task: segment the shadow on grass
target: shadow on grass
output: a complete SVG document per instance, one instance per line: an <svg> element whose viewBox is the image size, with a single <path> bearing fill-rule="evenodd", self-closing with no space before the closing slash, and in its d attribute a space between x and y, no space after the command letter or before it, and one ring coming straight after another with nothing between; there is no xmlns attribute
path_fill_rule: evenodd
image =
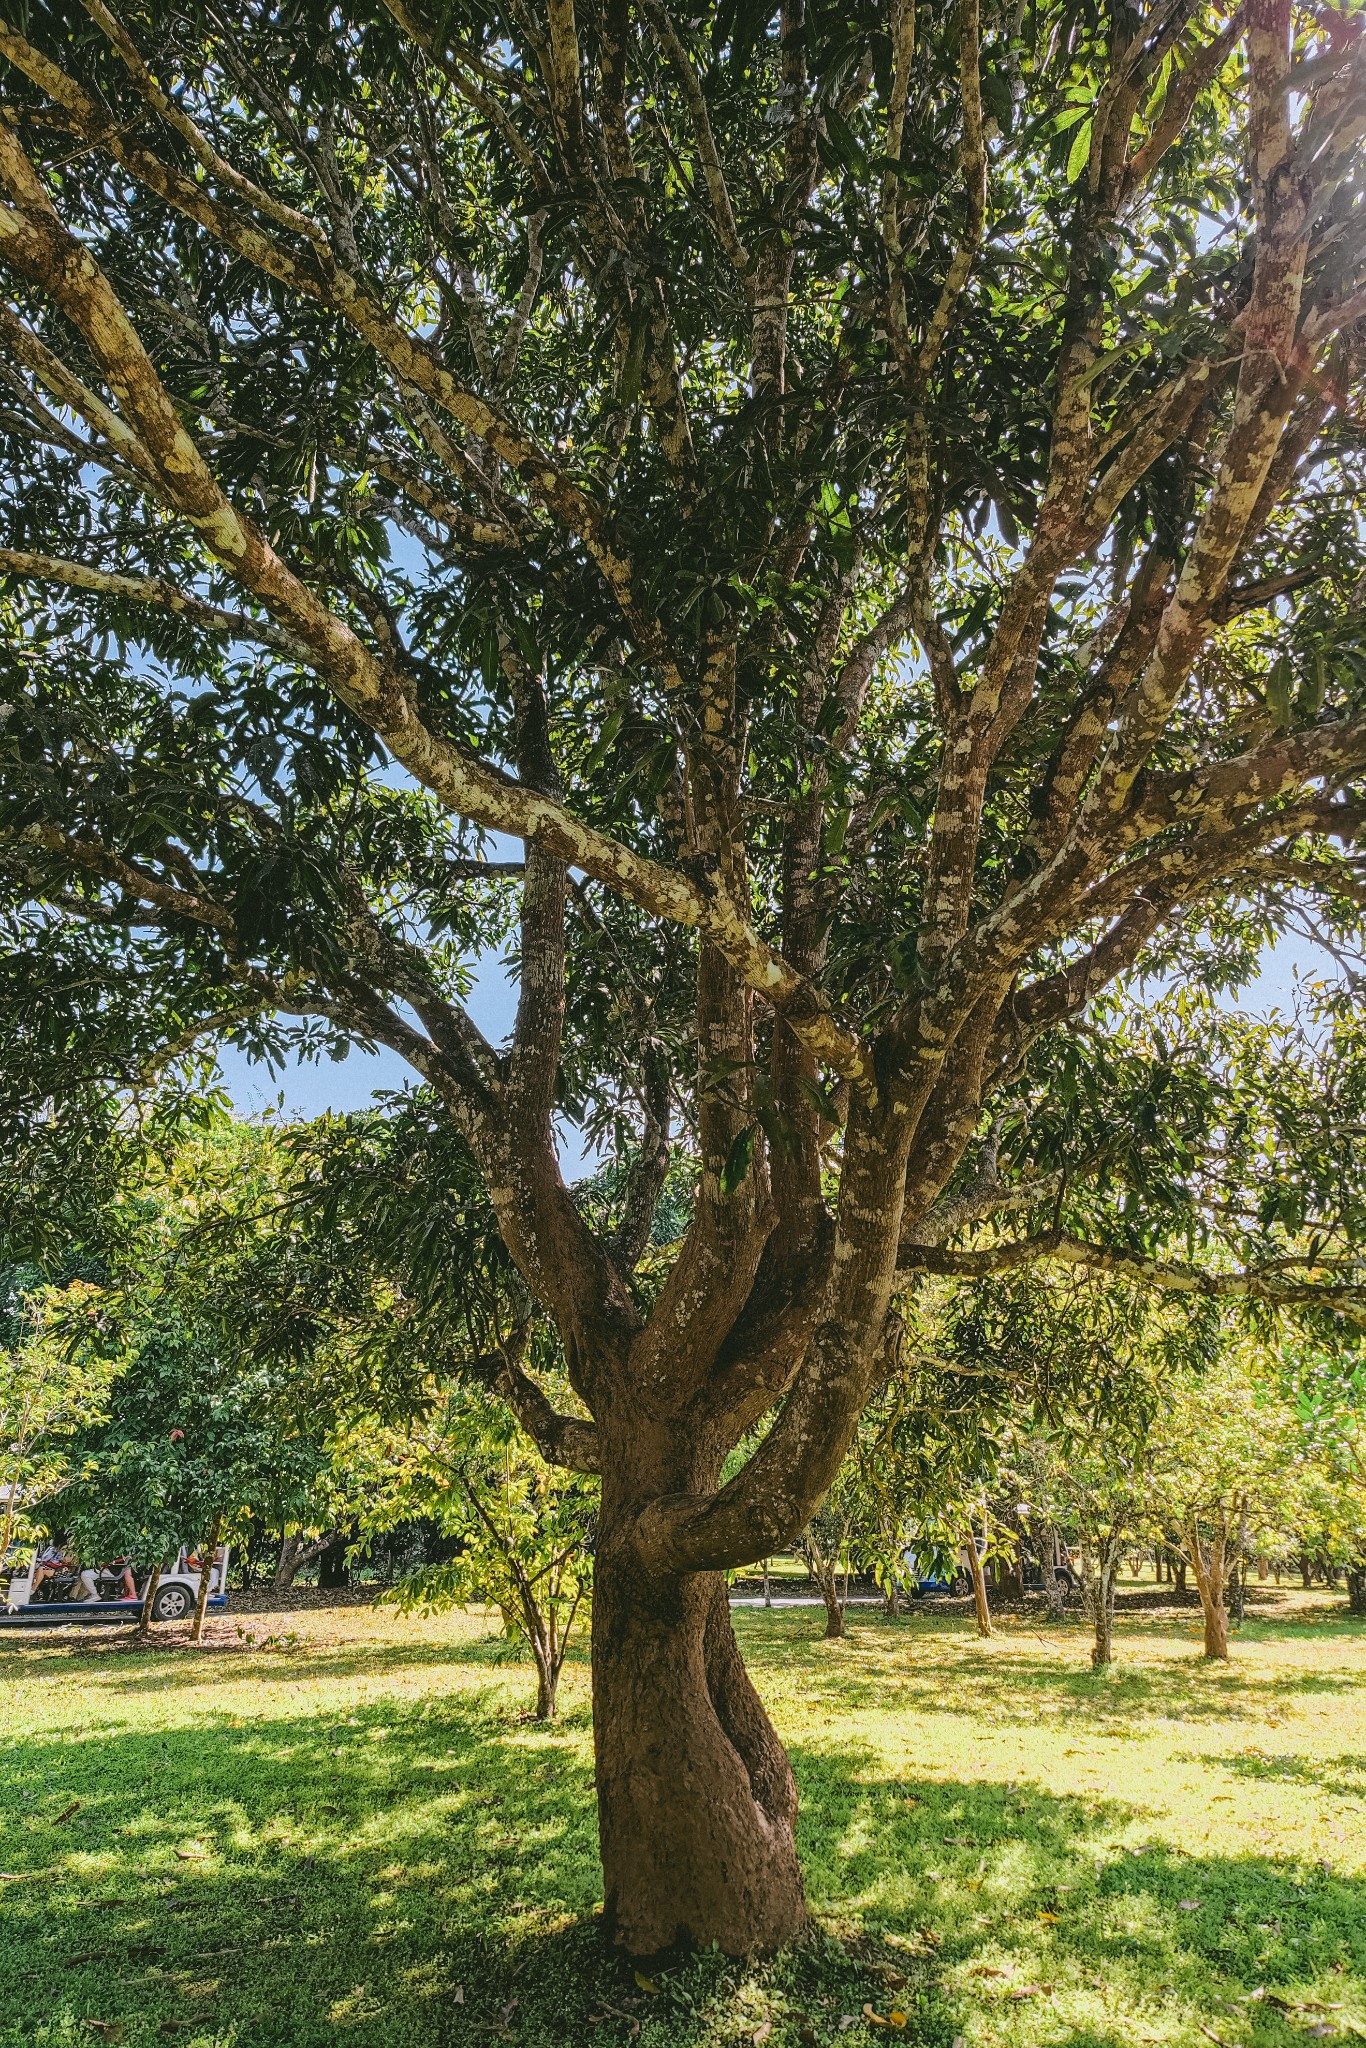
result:
<svg viewBox="0 0 1366 2048"><path fill-rule="evenodd" d="M1366 1798L1366 1755L1344 1754L1332 1757L1246 1753L1218 1758L1220 1766L1235 1777L1267 1781L1278 1781L1309 1785L1329 1794L1361 1800Z"/></svg>
<svg viewBox="0 0 1366 2048"><path fill-rule="evenodd" d="M751 1612L738 1630L745 1650L784 1670L801 1663L803 1687L810 1697L840 1710L901 1708L922 1713L971 1713L987 1708L1000 1725L1030 1725L1051 1708L1107 1733L1140 1733L1144 1717L1198 1721L1259 1720L1278 1705L1309 1694L1331 1697L1356 1693L1363 1682L1360 1663L1251 1669L1234 1655L1230 1665L1206 1664L1192 1639L1189 1654L1141 1666L1121 1661L1099 1674L1089 1666L1089 1633L1080 1627L1046 1635L1025 1625L1002 1631L987 1648L957 1628L860 1615L847 1623L845 1639L824 1652L813 1627L809 1639L796 1640L781 1622ZM952 1655L916 1659L917 1643L951 1647ZM1343 1646L1350 1656L1356 1646L1345 1630ZM1315 1647L1330 1647L1319 1633Z"/></svg>
<svg viewBox="0 0 1366 2048"><path fill-rule="evenodd" d="M259 1616L244 1617L241 1639L221 1633L198 1646L190 1644L187 1628L140 1640L133 1629L111 1628L93 1641L89 1633L31 1638L22 1646L28 1655L7 1657L8 1644L0 1642L0 1687L7 1688L50 1679L54 1665L84 1662L99 1673L103 1698L177 1693L188 1683L200 1683L220 1665L230 1677L241 1658L270 1654L269 1676L273 1688L295 1684L305 1690L320 1681L373 1677L381 1663L387 1679L406 1672L486 1668L495 1677L511 1666L535 1673L530 1658L496 1632L449 1642L393 1641L327 1645L284 1627L266 1632ZM569 1666L588 1666L586 1640L571 1645Z"/></svg>
<svg viewBox="0 0 1366 2048"><path fill-rule="evenodd" d="M1160 1993L1176 2013L1212 2014L1261 1988L1274 1997L1240 2008L1239 2040L1276 2048L1294 2038L1288 2013L1335 1971L1345 1999L1366 1991L1366 1885L1257 1858L1188 1857L1150 1845L1133 1854L1115 1839L1136 1817L1118 1803L981 1782L885 1778L856 1745L793 1751L802 1793L802 1847L822 1936L759 1968L704 1955L646 1982L604 1952L594 1924L599 1892L586 1718L549 1730L518 1722L467 1696L239 1722L210 1710L199 1725L154 1732L93 1728L13 1741L0 1759L3 1870L33 1876L5 1884L0 1935L0 2044L235 2042L238 2048L307 2048L344 2041L362 2048L451 2048L476 2041L682 2048L765 2039L771 2048L879 2038L861 2013L905 2012L905 2039L945 2048L970 2020L1038 2011L1041 2032L1013 2037L1119 2048Z"/></svg>

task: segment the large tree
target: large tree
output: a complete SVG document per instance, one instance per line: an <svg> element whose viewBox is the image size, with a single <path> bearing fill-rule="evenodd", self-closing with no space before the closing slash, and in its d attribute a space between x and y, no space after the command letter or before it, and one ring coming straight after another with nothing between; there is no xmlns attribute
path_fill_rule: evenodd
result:
<svg viewBox="0 0 1366 2048"><path fill-rule="evenodd" d="M225 1033L263 1053L356 1039L400 1052L477 1163L520 1282L556 1329L581 1416L555 1413L507 1333L506 1384L549 1455L603 1474L592 1641L607 1920L637 1953L686 1937L752 1950L804 1928L791 1769L736 1653L722 1574L792 1541L825 1491L897 1340L896 1289L978 1216L1014 1205L1025 1255L1092 1257L1070 1205L1095 1153L1039 1168L1018 1093L1052 1041L1116 977L1155 957L1176 972L1249 951L1285 905L1355 906L1365 747L1358 508L1366 45L1355 17L1274 0L1090 6L1089 0L789 0L674 9L664 0L162 6L53 1L0 24L4 571L5 1115L31 1133L82 1086L128 1085ZM461 1002L471 955L511 930L521 975L511 1044L488 1044ZM611 1213L574 1201L556 1162L562 1112L611 1137L628 1167ZM661 1285L634 1277L679 1135L700 1162L692 1215ZM1238 1284L1281 1299L1350 1282L1273 1248ZM726 1451L767 1420L758 1449L723 1486Z"/></svg>

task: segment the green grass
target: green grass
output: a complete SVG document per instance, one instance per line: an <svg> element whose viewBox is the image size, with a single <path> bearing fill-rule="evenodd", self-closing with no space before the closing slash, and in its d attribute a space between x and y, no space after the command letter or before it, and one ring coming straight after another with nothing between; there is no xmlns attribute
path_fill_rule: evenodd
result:
<svg viewBox="0 0 1366 2048"><path fill-rule="evenodd" d="M586 1670L570 1668L562 1723L546 1731L521 1718L530 1680L475 1617L419 1622L354 1608L249 1620L216 1622L213 1646L129 1649L124 1631L0 1637L0 1870L0 1949L0 2045L112 2042L246 2048L432 2048L489 2041L689 2047L894 2039L862 2014L905 2013L904 2038L946 2048L1129 2048L1130 2043L1279 2048L1309 2038L1366 2036L1366 1632L1324 1601L1291 1594L1285 1620L1249 1623L1226 1671L1201 1664L1195 1615L1134 1617L1121 1624L1117 1669L1092 1675L1083 1630L1017 1622L980 1644L962 1619L919 1612L896 1624L860 1609L843 1644L824 1644L820 1610L743 1611L737 1623L757 1681L793 1754L801 1786L803 1850L819 1935L807 1948L754 1969L705 1956L642 1985L599 1947Z"/></svg>

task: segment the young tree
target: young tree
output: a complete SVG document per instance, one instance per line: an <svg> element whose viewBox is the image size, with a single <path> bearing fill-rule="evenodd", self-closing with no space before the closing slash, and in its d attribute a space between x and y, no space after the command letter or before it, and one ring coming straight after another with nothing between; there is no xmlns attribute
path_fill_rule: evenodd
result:
<svg viewBox="0 0 1366 2048"><path fill-rule="evenodd" d="M1092 1664L1097 1670L1112 1663L1116 1581L1123 1554L1147 1524L1147 1492L1143 1435L1147 1402L1135 1413L1089 1429L1067 1428L1030 1434L1011 1467L1033 1513L1066 1530L1078 1565L1084 1608L1093 1629Z"/></svg>
<svg viewBox="0 0 1366 2048"><path fill-rule="evenodd" d="M418 1513L433 1515L458 1548L450 1562L419 1568L391 1596L404 1611L438 1611L453 1604L488 1603L499 1608L507 1635L527 1648L537 1669L536 1720L550 1720L556 1713L558 1684L576 1623L590 1603L598 1490L594 1482L555 1470L532 1449L505 1405L468 1392L442 1400L422 1422L402 1432L361 1425L350 1463L374 1468L376 1486L364 1526L375 1531Z"/></svg>
<svg viewBox="0 0 1366 2048"><path fill-rule="evenodd" d="M1179 1548L1194 1574L1201 1604L1206 1658L1227 1661L1229 1654L1229 1578L1248 1548L1258 1548L1301 1521L1304 1461L1291 1407L1278 1385L1274 1359L1254 1340L1231 1338L1214 1364L1206 1370L1173 1374L1154 1420L1149 1445L1148 1493L1150 1512L1160 1528L1178 1530Z"/></svg>
<svg viewBox="0 0 1366 2048"><path fill-rule="evenodd" d="M1298 1525L1293 1532L1294 1545L1322 1558L1332 1570L1345 1570L1350 1613L1366 1613L1366 1366L1311 1332L1307 1338L1277 1346L1282 1386L1293 1406L1298 1466Z"/></svg>
<svg viewBox="0 0 1366 2048"><path fill-rule="evenodd" d="M1045 1189L1020 1120L997 1143L992 1118L1018 1084L1044 1097L1049 1039L1141 958L1202 971L1307 900L1350 922L1366 733L1357 634L1363 42L1342 17L1260 0L1251 9L873 4L675 11L664 0L426 11L418 0L195 13L93 6L1 26L0 259L8 281L2 864L9 924L5 1090L29 1118L101 1076L130 1086L196 1041L385 1043L409 1061L478 1165L511 1263L557 1336L584 1417L559 1418L510 1354L521 1416L555 1457L603 1475L593 1623L598 1786L608 1926L638 1953L684 1938L762 1949L805 1927L792 1774L734 1646L723 1573L794 1540L825 1492L897 1341L893 1299L906 1274L960 1257L1124 1264L1147 1254L1139 1217L1106 1242L1074 1195L1095 1164L1070 1153ZM554 1141L560 1111L624 1141L621 1202L598 1228L563 1186ZM467 956L515 927L521 992L511 1045L488 1045L462 1004ZM701 1166L688 1226L657 1289L633 1283L679 1125ZM1179 1261L1154 1277L1290 1300L1355 1281L1316 1255L1207 1277ZM954 1234L1019 1197L1017 1241L959 1249ZM726 1450L771 1417L756 1453L721 1487Z"/></svg>
<svg viewBox="0 0 1366 2048"><path fill-rule="evenodd" d="M852 1502L848 1498L847 1464L831 1491L798 1538L797 1548L822 1596L826 1613L825 1636L827 1640L839 1640L844 1634L845 1599L840 1594L840 1570L843 1562L847 1594L849 1566L849 1546L852 1533Z"/></svg>

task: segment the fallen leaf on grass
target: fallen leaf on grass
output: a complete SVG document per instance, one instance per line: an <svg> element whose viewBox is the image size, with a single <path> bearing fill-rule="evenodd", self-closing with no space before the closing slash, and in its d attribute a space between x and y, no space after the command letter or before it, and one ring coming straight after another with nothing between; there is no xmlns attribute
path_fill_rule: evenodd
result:
<svg viewBox="0 0 1366 2048"><path fill-rule="evenodd" d="M754 2031L751 2038L756 2047L769 2039L773 2031L772 2020L764 2020Z"/></svg>
<svg viewBox="0 0 1366 2048"><path fill-rule="evenodd" d="M1179 1909L1186 1912L1191 1912L1200 1910L1203 1902L1199 1900L1186 1899L1178 1902Z"/></svg>
<svg viewBox="0 0 1366 2048"><path fill-rule="evenodd" d="M635 1983L645 1992L652 1995L657 1995L659 1991L659 1984L639 1971L634 1971Z"/></svg>
<svg viewBox="0 0 1366 2048"><path fill-rule="evenodd" d="M177 1848L174 1853L178 1859L188 1861L204 1859L208 1853L202 1844L193 1843L186 1847Z"/></svg>
<svg viewBox="0 0 1366 2048"><path fill-rule="evenodd" d="M81 1807L80 1799L74 1799L64 1811L55 1818L53 1825L61 1825L70 1820ZM91 2026L94 2022L86 2022Z"/></svg>
<svg viewBox="0 0 1366 2048"><path fill-rule="evenodd" d="M1229 2044L1227 2043L1209 2027L1202 2023L1197 2023L1200 2031L1212 2042L1216 2044L1216 2048L1229 2048Z"/></svg>
<svg viewBox="0 0 1366 2048"><path fill-rule="evenodd" d="M102 2040L113 2042L121 2041L124 2037L126 2029L121 2023L104 2021L93 2018L86 2018L83 2022L83 2026Z"/></svg>
<svg viewBox="0 0 1366 2048"><path fill-rule="evenodd" d="M895 2029L904 2029L907 2023L907 2016L904 2011L893 2007L886 2015L880 2015L868 2002L862 2006L862 2017L875 2027Z"/></svg>
<svg viewBox="0 0 1366 2048"><path fill-rule="evenodd" d="M1039 1922L1046 1925L1057 1924L1061 1919L1062 1915L1049 1911L1041 1911L1036 1915Z"/></svg>
<svg viewBox="0 0 1366 2048"><path fill-rule="evenodd" d="M463 1985L458 1985L454 1988L453 1997L453 2003L459 2005L463 2005L465 2001L464 1989Z"/></svg>

